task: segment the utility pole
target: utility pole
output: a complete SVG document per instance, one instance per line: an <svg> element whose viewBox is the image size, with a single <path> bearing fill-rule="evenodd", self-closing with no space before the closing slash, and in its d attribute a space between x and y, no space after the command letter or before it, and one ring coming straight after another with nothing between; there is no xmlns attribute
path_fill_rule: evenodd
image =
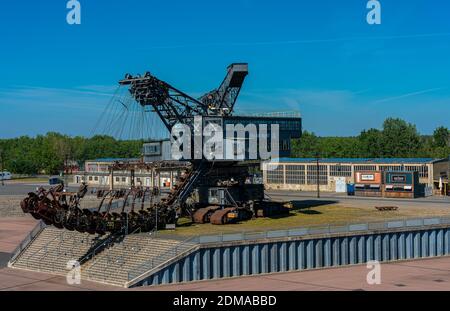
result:
<svg viewBox="0 0 450 311"><path fill-rule="evenodd" d="M156 225L155 236L159 235L158 234L158 205L156 205L156 210L155 208L156 212L156 216L155 214L156 221Z"/></svg>
<svg viewBox="0 0 450 311"><path fill-rule="evenodd" d="M0 148L0 173L3 173L3 149ZM4 186L4 177L2 174L1 179L1 185Z"/></svg>
<svg viewBox="0 0 450 311"><path fill-rule="evenodd" d="M110 191L114 190L114 167L112 166L110 166L110 177L109 175L110 181Z"/></svg>
<svg viewBox="0 0 450 311"><path fill-rule="evenodd" d="M317 175L316 173L317 187L317 198L320 198L320 181L319 179L320 175L319 171L320 167L319 162L319 154L317 154L317 160L316 158L317 162L316 171Z"/></svg>

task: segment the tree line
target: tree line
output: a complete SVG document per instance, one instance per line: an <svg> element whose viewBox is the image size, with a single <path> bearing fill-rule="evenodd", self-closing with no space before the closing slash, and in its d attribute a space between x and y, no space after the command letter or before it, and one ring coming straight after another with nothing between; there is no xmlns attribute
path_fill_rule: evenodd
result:
<svg viewBox="0 0 450 311"><path fill-rule="evenodd" d="M56 174L64 170L64 167L74 162L82 165L85 160L110 157L119 158L133 158L140 157L143 141L133 140L117 140L112 137L106 136L95 136L88 138L78 136L72 137L53 132L33 137L26 136L10 139L0 139L0 145L1 159L3 163L3 169L16 174Z"/></svg>
<svg viewBox="0 0 450 311"><path fill-rule="evenodd" d="M448 128L442 127L437 128L432 136L423 136L418 133L416 126L400 119L389 118L384 122L381 130L377 129L364 130L357 137L318 137L313 132L304 131L302 138L292 142L292 157L338 157L342 158L415 157L445 158L450 156L450 132ZM53 132L33 137L26 136L10 139L0 139L0 157L3 165L3 169L18 174L56 174L62 171L66 165L74 161L81 165L87 160L110 157L117 158L136 158L141 156L143 140L117 140L109 136L96 136L88 138L78 136L72 137Z"/></svg>
<svg viewBox="0 0 450 311"><path fill-rule="evenodd" d="M388 118L383 123L382 129L371 129L362 131L357 137L318 137L313 132L304 131L301 139L294 140L292 144L292 157L317 157L328 158L332 157L347 158L410 158L414 157L445 158L450 156L450 132L448 128L442 126L437 128L432 135L426 136L420 134L415 125L400 119Z"/></svg>

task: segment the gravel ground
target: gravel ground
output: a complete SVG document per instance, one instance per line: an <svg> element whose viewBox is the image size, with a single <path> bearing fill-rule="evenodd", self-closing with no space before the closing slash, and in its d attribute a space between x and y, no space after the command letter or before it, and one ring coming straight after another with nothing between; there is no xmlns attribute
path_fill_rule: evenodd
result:
<svg viewBox="0 0 450 311"><path fill-rule="evenodd" d="M0 195L0 217L21 217L25 216L20 207L20 203L27 195ZM88 196L81 201L81 208L88 208L93 207L98 205L100 201L94 196Z"/></svg>
<svg viewBox="0 0 450 311"><path fill-rule="evenodd" d="M12 196L2 195L4 196L0 196L0 217L23 217L24 215L20 207L20 201L24 198L23 194L22 196Z"/></svg>

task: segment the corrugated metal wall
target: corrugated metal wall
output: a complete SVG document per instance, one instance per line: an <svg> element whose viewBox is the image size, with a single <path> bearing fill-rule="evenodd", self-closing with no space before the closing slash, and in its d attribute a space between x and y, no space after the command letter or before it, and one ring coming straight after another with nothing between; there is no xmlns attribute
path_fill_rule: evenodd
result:
<svg viewBox="0 0 450 311"><path fill-rule="evenodd" d="M202 248L141 282L134 286L143 286L225 278L259 274L302 270L360 264L373 260L381 262L432 257L449 255L450 243L450 228L439 228L419 231L373 234L303 240L241 245L233 245L221 247Z"/></svg>

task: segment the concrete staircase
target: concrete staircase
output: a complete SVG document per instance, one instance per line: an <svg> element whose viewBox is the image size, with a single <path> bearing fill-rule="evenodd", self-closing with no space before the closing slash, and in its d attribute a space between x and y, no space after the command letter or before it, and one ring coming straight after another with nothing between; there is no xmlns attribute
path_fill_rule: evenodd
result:
<svg viewBox="0 0 450 311"><path fill-rule="evenodd" d="M128 273L129 271L146 263L156 263L163 259L162 255L170 253L170 250L178 246L181 242L177 240L164 239L158 238L153 238L147 234L127 235L121 243L116 243L96 256L94 259L82 266L82 276L90 280L109 284L113 285L124 286L128 279Z"/></svg>
<svg viewBox="0 0 450 311"><path fill-rule="evenodd" d="M130 270L135 277L147 272L170 260L181 252L195 246L191 244L172 239L155 238L148 234L135 234L122 237L113 243L106 244L105 248L98 250L97 248L104 241L106 237L62 230L51 227L45 227L9 265L13 268L23 269L60 275L65 275L70 271L67 267L68 262L72 260L78 261L90 254L96 249L96 254L81 263L81 279L124 287L128 281Z"/></svg>
<svg viewBox="0 0 450 311"><path fill-rule="evenodd" d="M99 238L97 235L82 234L82 233L56 229L52 227L46 227L41 232L16 259L12 264L12 268L17 268L62 275L68 274L67 263L72 260L77 261L85 255L92 246L96 244Z"/></svg>

